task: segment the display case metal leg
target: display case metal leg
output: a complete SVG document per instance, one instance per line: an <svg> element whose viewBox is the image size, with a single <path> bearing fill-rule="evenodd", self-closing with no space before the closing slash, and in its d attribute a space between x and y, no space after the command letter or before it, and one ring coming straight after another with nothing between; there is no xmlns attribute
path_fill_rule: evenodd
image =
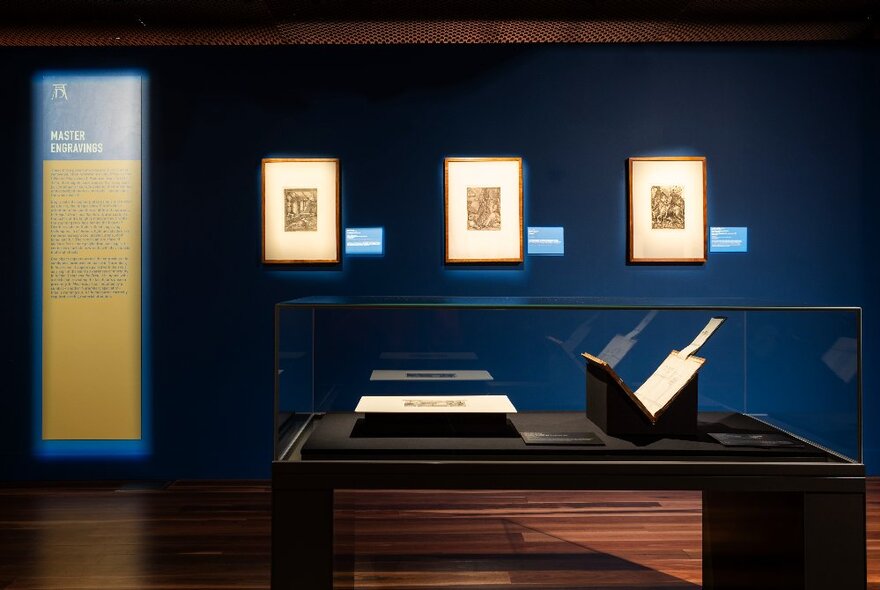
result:
<svg viewBox="0 0 880 590"><path fill-rule="evenodd" d="M776 492L737 492L703 491L703 587L708 590L732 590L757 589L776 590L804 588L804 527L803 514L804 498L802 493Z"/></svg>
<svg viewBox="0 0 880 590"><path fill-rule="evenodd" d="M273 590L331 590L333 586L333 534L334 510L332 489L300 490L282 490L274 489L272 501L272 563L271 586Z"/></svg>
<svg viewBox="0 0 880 590"><path fill-rule="evenodd" d="M866 509L864 493L808 493L804 495L805 553L805 590L818 590L827 588L864 590L867 582L866 539Z"/></svg>
<svg viewBox="0 0 880 590"><path fill-rule="evenodd" d="M866 572L865 493L743 492L729 492L705 491L703 495L703 583L705 589L808 589L865 590L867 577Z"/></svg>

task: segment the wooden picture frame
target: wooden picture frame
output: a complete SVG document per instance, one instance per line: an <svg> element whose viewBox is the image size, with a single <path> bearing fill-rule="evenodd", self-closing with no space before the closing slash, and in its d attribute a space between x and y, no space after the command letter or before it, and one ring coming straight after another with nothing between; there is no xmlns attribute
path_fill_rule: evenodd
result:
<svg viewBox="0 0 880 590"><path fill-rule="evenodd" d="M262 187L262 259L263 264L338 264L341 256L340 160L332 158L265 158L261 165Z"/></svg>
<svg viewBox="0 0 880 590"><path fill-rule="evenodd" d="M522 157L446 157L444 164L445 263L522 263L524 254L523 233L523 194Z"/></svg>
<svg viewBox="0 0 880 590"><path fill-rule="evenodd" d="M708 247L707 198L707 166L705 157L633 157L628 159L628 263L660 263L701 264L706 262Z"/></svg>

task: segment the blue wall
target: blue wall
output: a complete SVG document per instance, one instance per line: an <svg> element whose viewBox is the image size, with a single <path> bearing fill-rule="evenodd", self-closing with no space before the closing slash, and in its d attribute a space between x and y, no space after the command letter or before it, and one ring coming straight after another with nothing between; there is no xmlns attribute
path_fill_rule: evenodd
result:
<svg viewBox="0 0 880 590"><path fill-rule="evenodd" d="M321 294L549 295L730 298L797 304L865 306L865 448L870 471L880 472L877 399L880 315L874 242L878 192L872 169L878 155L878 53L872 48L826 45L783 46L639 45L625 46L262 48L210 48L127 50L1 50L0 60L5 82L0 104L5 120L0 162L10 223L0 237L4 276L2 364L5 373L0 398L0 478L94 478L267 477L271 458L273 303L294 297ZM137 67L150 76L150 209L154 454L141 461L50 461L31 458L30 127L30 78L38 69ZM443 264L442 158L447 155L521 155L525 162L525 224L566 226L566 257L527 258L522 268L487 272L446 269ZM282 156L338 156L342 161L343 225L386 227L386 256L381 259L348 259L336 270L284 270L260 265L260 158ZM701 154L708 158L709 225L749 226L749 254L711 255L705 267L626 266L625 262L625 161L630 155Z"/></svg>

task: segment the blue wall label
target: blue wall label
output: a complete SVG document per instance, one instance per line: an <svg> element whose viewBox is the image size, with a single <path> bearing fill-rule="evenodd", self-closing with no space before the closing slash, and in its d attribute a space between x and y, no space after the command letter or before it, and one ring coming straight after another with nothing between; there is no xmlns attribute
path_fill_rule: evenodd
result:
<svg viewBox="0 0 880 590"><path fill-rule="evenodd" d="M528 247L526 252L530 255L559 256L564 255L564 227L527 227Z"/></svg>
<svg viewBox="0 0 880 590"><path fill-rule="evenodd" d="M748 252L748 227L710 227L710 252L727 252L731 253Z"/></svg>
<svg viewBox="0 0 880 590"><path fill-rule="evenodd" d="M382 256L384 253L384 227L372 227L370 228L346 228L345 233L345 255L368 256Z"/></svg>

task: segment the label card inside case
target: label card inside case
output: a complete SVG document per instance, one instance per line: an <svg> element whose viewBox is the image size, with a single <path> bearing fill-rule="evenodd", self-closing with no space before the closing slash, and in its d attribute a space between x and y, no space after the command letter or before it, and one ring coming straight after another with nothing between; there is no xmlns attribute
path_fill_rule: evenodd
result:
<svg viewBox="0 0 880 590"><path fill-rule="evenodd" d="M803 447L803 444L782 434L772 433L709 433L709 436L725 446L769 447L796 448Z"/></svg>
<svg viewBox="0 0 880 590"><path fill-rule="evenodd" d="M558 433L536 432L520 432L521 436L524 442L529 445L588 445L592 446L604 444L595 432L570 432Z"/></svg>
<svg viewBox="0 0 880 590"><path fill-rule="evenodd" d="M369 381L492 381L493 377L488 371L482 370L434 370L430 369L412 370L383 370L377 369L372 371Z"/></svg>

